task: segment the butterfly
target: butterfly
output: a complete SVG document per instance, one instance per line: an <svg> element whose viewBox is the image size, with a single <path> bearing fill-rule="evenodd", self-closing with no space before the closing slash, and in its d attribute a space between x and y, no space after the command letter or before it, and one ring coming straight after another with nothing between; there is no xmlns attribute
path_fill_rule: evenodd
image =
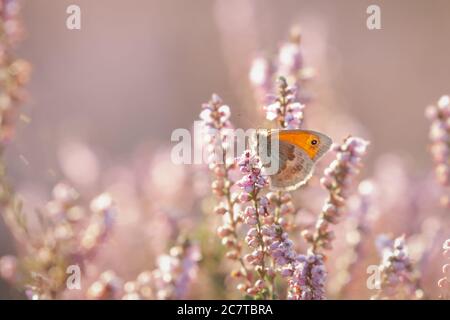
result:
<svg viewBox="0 0 450 320"><path fill-rule="evenodd" d="M292 191L298 188L304 184L311 178L314 168L315 163L330 149L332 142L331 138L319 132L309 130L261 129L256 130L256 143L251 144L257 149L255 151L263 160L265 155L269 161L263 161L263 169L276 169L271 171L265 170L270 179L270 184L273 189ZM274 145L273 141L278 142L277 148L270 148Z"/></svg>

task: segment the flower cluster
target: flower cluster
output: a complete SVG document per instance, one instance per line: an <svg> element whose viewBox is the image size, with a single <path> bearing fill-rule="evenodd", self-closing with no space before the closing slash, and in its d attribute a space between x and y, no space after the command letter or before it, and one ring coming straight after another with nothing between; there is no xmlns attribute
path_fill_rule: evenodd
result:
<svg viewBox="0 0 450 320"><path fill-rule="evenodd" d="M431 122L429 137L431 141L430 151L435 164L435 172L438 182L446 188L450 187L450 96L442 96L439 100L436 106L429 106L426 110L426 116ZM446 194L440 199L444 207L450 207L450 195Z"/></svg>
<svg viewBox="0 0 450 320"><path fill-rule="evenodd" d="M244 190L244 195L257 194L259 190L265 187L268 183L267 178L262 175L261 172L262 166L259 157L251 153L252 152L247 149L238 161L239 170L244 176L237 183L238 186Z"/></svg>
<svg viewBox="0 0 450 320"><path fill-rule="evenodd" d="M443 277L438 280L438 286L440 290L440 294L439 298L442 299L450 299L450 263L447 263L443 265L442 269ZM448 239L444 242L443 247L443 253L444 259L445 257L447 261L450 261L450 239Z"/></svg>
<svg viewBox="0 0 450 320"><path fill-rule="evenodd" d="M410 259L404 236L398 237L392 241L387 236L380 236L377 240L377 246L382 258L379 266L379 270L381 274L380 282L377 284L380 288L378 293L373 297L374 299L385 298L403 298L423 298L423 293L418 284L418 282L413 265Z"/></svg>
<svg viewBox="0 0 450 320"><path fill-rule="evenodd" d="M306 255L300 255L296 258L298 262L295 266L294 272L292 277L289 281L288 296L289 299L302 300L321 300L325 299L325 282L327 274L324 264L323 257L321 254L315 254L310 252Z"/></svg>
<svg viewBox="0 0 450 320"><path fill-rule="evenodd" d="M301 126L303 119L303 113L304 107L301 103L297 102L296 95L297 90L295 86L288 86L286 79L283 77L278 78L278 94L275 98L274 102L264 107L266 114L266 119L270 121L277 121L281 128L292 129L297 129Z"/></svg>
<svg viewBox="0 0 450 320"><path fill-rule="evenodd" d="M339 218L342 214L342 210L345 205L345 201L349 194L349 188L352 182L352 178L359 172L362 158L365 154L369 143L361 138L353 137L349 137L344 140L343 145L337 145L333 146L333 150L337 153L336 158L324 172L324 176L321 180L322 186L329 192L329 196L324 206L317 222L314 234L309 233L306 229L303 233L306 240L311 244L313 252L317 252L320 248L327 249L332 249L331 243L335 236L333 231L329 231L329 224L336 224Z"/></svg>

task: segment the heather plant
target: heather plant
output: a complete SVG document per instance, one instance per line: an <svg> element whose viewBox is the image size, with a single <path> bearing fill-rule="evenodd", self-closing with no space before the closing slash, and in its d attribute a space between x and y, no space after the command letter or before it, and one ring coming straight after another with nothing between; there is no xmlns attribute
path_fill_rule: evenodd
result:
<svg viewBox="0 0 450 320"><path fill-rule="evenodd" d="M321 129L335 141L329 153L317 163L313 176L297 190L287 191L273 188L253 140L248 139L245 150L237 149L235 136L228 134L237 127L234 117L240 114L240 107L230 108L216 93L201 107L202 135L207 167L171 164L168 147L139 147L125 161L104 165L91 181L71 181L70 174L52 188L50 199L36 204L20 195L7 180L9 170L3 157L19 122L29 123L29 118L22 113L22 106L26 101L25 87L31 68L29 63L15 57L14 51L24 31L21 23L19 0L2 0L0 8L0 212L15 244L16 252L0 257L0 278L30 299L159 299L226 298L318 300L325 299L449 299L449 265L441 257L448 258L449 218L448 214L449 140L449 97L443 96L436 105L427 108L426 115L431 122L430 148L438 184L430 177L411 172L404 160L395 154L381 155L368 162L369 141L370 134L356 130L358 123L330 125L327 119L346 113L338 107L330 114L316 108L306 85L314 72L305 64L307 51L298 28L293 28L288 39L273 57L259 55L248 68L255 101L249 115L251 123L263 112L266 121L255 125L259 128L278 130ZM69 148L63 158L77 155L80 149L98 162L95 153L83 145L78 148ZM380 279L374 288L368 286L368 267L375 266ZM63 164L67 172L84 171L84 163L69 162ZM81 273L79 286L72 288L68 283L77 267Z"/></svg>

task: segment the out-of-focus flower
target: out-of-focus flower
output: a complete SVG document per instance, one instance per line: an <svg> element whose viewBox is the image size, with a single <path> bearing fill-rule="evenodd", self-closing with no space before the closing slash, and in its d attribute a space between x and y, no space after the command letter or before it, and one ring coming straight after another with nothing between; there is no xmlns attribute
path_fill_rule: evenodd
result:
<svg viewBox="0 0 450 320"><path fill-rule="evenodd" d="M191 244L187 241L184 245L172 247L168 255L163 255L158 258L158 268L152 273L155 280L156 294L156 299L185 299L188 293L189 288L192 282L196 279L198 271L198 262L201 258L201 254L198 245Z"/></svg>
<svg viewBox="0 0 450 320"><path fill-rule="evenodd" d="M450 192L449 188L450 186L450 97L445 95L440 98L436 106L432 105L427 108L425 114L426 116L431 122L429 137L431 141L430 150L435 166L435 173L438 182ZM450 194L446 194L441 197L441 202L444 207L450 207Z"/></svg>
<svg viewBox="0 0 450 320"><path fill-rule="evenodd" d="M94 199L91 203L91 214L78 204L79 200L79 195L73 188L63 183L58 183L53 190L53 199L47 203L43 209L37 211L39 222L37 226L25 220L24 214L19 207L16 211L9 211L7 222L11 230L21 230L20 244L23 249L18 257L21 262L26 264L27 268L23 268L15 278L14 286L21 282L26 283L27 293L31 299L51 299L61 297L66 288L66 269L68 265L76 264L83 268L86 262L92 258L111 230L115 208L109 195L103 194Z"/></svg>
<svg viewBox="0 0 450 320"><path fill-rule="evenodd" d="M92 254L94 249L98 247L105 238L107 237L113 226L114 219L116 212L111 196L107 193L103 193L91 201L90 208L93 214L88 226L82 234L80 242L81 247L80 249L83 254Z"/></svg>
<svg viewBox="0 0 450 320"><path fill-rule="evenodd" d="M174 299L185 299L188 295L191 284L195 281L198 271L198 263L201 258L200 249L198 245L192 244L187 240L182 244L171 248L168 254L160 255L157 259L157 268L152 271L142 271L135 280L126 282L123 287L124 294L121 299L128 300L155 299L163 300Z"/></svg>
<svg viewBox="0 0 450 320"><path fill-rule="evenodd" d="M3 37L5 37L4 43L8 46L12 46L16 44L16 42L20 40L23 32L23 28L21 20L21 5L19 0L2 0L0 3L0 15L2 24L0 31Z"/></svg>
<svg viewBox="0 0 450 320"><path fill-rule="evenodd" d="M250 81L254 88L256 97L259 97L260 101L264 103L268 93L271 91L272 87L274 70L273 66L270 61L262 56L257 56L252 62L252 63L249 75Z"/></svg>
<svg viewBox="0 0 450 320"><path fill-rule="evenodd" d="M374 193L375 185L374 181L368 179L361 182L358 187L358 193L348 199L348 205L350 216L347 222L347 227L345 230L345 239L346 241L345 252L341 253L336 261L340 266L340 270L336 270L335 282L333 286L338 296L342 297L346 297L351 290L353 284L352 277L358 270L367 253L364 246L366 238L370 235L371 227L369 221L369 216L374 206Z"/></svg>
<svg viewBox="0 0 450 320"><path fill-rule="evenodd" d="M98 280L91 284L86 293L86 298L96 300L108 300L113 299L117 297L121 289L122 281L112 270L109 270L104 272L100 275Z"/></svg>
<svg viewBox="0 0 450 320"><path fill-rule="evenodd" d="M16 125L16 121L20 108L20 104L24 99L25 92L23 87L28 81L31 69L30 64L24 60L15 58L13 52L16 44L21 39L22 25L20 14L20 4L18 0L2 0L0 3L0 36L1 40L0 49L0 135L0 144L3 145L11 140Z"/></svg>
<svg viewBox="0 0 450 320"><path fill-rule="evenodd" d="M301 35L299 27L293 27L290 33L290 37L289 41L281 45L278 55L278 71L277 69L278 76L292 77L292 82L294 83L300 79L300 74L299 74L303 67L303 57L301 47Z"/></svg>
<svg viewBox="0 0 450 320"><path fill-rule="evenodd" d="M291 85L299 89L292 93L302 104L310 100L303 88L305 81L309 79L312 73L310 69L304 67L304 61L301 46L301 36L299 27L292 27L289 40L281 45L277 55L272 61L263 57L259 56L254 59L249 74L250 81L254 88L257 101L261 104L266 104L270 99L270 94L275 91L273 86L275 78L282 77Z"/></svg>
<svg viewBox="0 0 450 320"><path fill-rule="evenodd" d="M63 143L59 151L58 157L62 170L67 178L74 183L81 186L86 187L92 186L97 180L99 176L99 165L98 160L94 152L87 145L80 142L70 141Z"/></svg>
<svg viewBox="0 0 450 320"><path fill-rule="evenodd" d="M12 283L16 281L18 262L16 257L11 255L5 255L7 256L0 257L0 277L7 281Z"/></svg>

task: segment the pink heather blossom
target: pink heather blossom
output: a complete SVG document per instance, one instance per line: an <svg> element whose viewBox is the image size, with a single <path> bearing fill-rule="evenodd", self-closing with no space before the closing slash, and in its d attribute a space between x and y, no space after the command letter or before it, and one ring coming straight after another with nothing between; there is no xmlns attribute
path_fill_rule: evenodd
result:
<svg viewBox="0 0 450 320"><path fill-rule="evenodd" d="M236 184L240 187L247 193L251 193L258 190L263 188L268 185L268 181L266 177L261 174L262 166L260 160L257 156L250 154L252 153L247 149L238 161L238 165L241 173L245 174Z"/></svg>
<svg viewBox="0 0 450 320"><path fill-rule="evenodd" d="M287 279L288 283L288 299L299 300L320 300L325 299L325 282L327 273L323 264L323 256L319 254L314 254L310 251L306 256L295 253L294 244L289 238L288 233L284 232L280 225L274 224L269 226L264 226L265 241L268 247L268 250L276 265L277 269L283 278Z"/></svg>
<svg viewBox="0 0 450 320"><path fill-rule="evenodd" d="M222 164L225 162L233 160L226 157L227 152L231 146L232 141L230 141L229 133L229 129L232 129L232 125L229 119L231 114L229 106L223 104L222 100L218 95L213 94L209 102L202 104L202 110L199 116L203 125L203 132L204 143L207 153L207 162L211 167L217 164Z"/></svg>
<svg viewBox="0 0 450 320"><path fill-rule="evenodd" d="M217 133L219 133L224 129L232 127L229 120L230 116L230 110L229 106L223 104L222 100L217 94L213 94L210 101L202 105L202 110L200 114L200 118L204 123L205 127L209 128L206 132L209 136L213 136Z"/></svg>
<svg viewBox="0 0 450 320"><path fill-rule="evenodd" d="M297 258L298 263L296 263L293 275L289 282L288 295L288 299L303 300L321 300L325 299L325 282L327 273L323 261L323 256L319 254L308 253L307 255L299 255Z"/></svg>

